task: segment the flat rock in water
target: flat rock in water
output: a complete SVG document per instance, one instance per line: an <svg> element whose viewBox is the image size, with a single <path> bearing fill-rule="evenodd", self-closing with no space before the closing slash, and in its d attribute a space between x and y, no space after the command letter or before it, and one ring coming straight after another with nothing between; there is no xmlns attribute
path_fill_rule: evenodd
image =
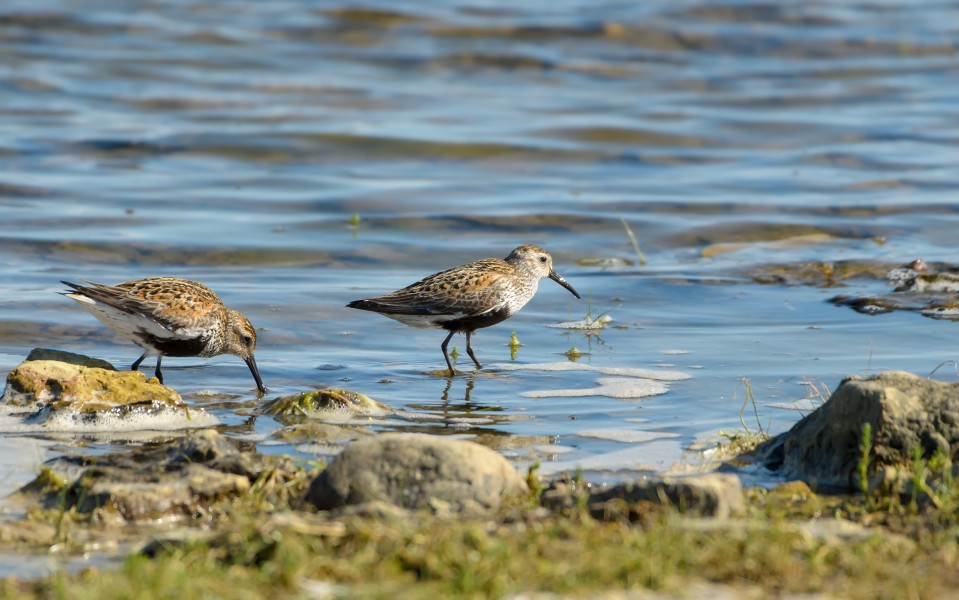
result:
<svg viewBox="0 0 959 600"><path fill-rule="evenodd" d="M939 382L904 372L883 372L867 378L852 377L844 379L826 403L800 421L788 431L763 444L744 458L756 460L787 477L800 479L821 490L832 491L859 491L860 485L858 467L862 453L860 449L864 424L869 423L872 431L870 474L899 465L911 463L913 449L918 447L927 458L939 450L951 453L951 448L959 447L959 384Z"/></svg>
<svg viewBox="0 0 959 600"><path fill-rule="evenodd" d="M603 378L598 380L598 386L592 388L574 389L534 390L521 392L520 396L533 398L564 397L605 396L620 399L638 399L667 393L669 389L664 382L643 378Z"/></svg>
<svg viewBox="0 0 959 600"><path fill-rule="evenodd" d="M353 442L314 480L307 495L307 500L322 511L374 501L384 501L404 508L429 509L439 512L481 512L498 507L504 496L524 494L527 490L526 482L507 460L494 451L475 443L422 434L388 433L369 439Z"/></svg>

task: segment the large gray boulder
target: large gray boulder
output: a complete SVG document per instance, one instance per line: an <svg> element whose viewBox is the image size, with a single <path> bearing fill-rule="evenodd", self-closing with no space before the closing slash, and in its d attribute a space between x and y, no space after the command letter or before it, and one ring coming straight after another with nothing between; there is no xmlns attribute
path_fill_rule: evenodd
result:
<svg viewBox="0 0 959 600"><path fill-rule="evenodd" d="M380 501L411 509L428 509L439 512L480 512L496 508L505 496L520 495L527 491L526 481L501 455L476 443L422 434L388 433L372 438L353 442L312 482L306 499L322 511L369 502Z"/></svg>
<svg viewBox="0 0 959 600"><path fill-rule="evenodd" d="M803 480L822 491L858 491L861 485L858 468L862 456L861 445L863 425L869 422L872 432L870 475L874 475L885 468L910 463L914 447L920 447L926 458L940 450L948 452L959 445L959 384L939 382L904 372L885 372L866 378L852 377L844 379L826 403L804 418L791 429L757 448L751 455L769 468L781 472L785 477Z"/></svg>

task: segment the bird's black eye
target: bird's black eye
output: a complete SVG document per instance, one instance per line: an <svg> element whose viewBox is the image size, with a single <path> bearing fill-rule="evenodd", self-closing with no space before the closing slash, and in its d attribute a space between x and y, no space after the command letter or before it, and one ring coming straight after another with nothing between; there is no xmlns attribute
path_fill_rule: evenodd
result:
<svg viewBox="0 0 959 600"><path fill-rule="evenodd" d="M547 258L546 256L540 256L540 262L542 263L546 263L548 259Z"/></svg>
<svg viewBox="0 0 959 600"><path fill-rule="evenodd" d="M249 347L250 346L252 345L253 341L252 337L247 335L243 335L243 341L245 345Z"/></svg>

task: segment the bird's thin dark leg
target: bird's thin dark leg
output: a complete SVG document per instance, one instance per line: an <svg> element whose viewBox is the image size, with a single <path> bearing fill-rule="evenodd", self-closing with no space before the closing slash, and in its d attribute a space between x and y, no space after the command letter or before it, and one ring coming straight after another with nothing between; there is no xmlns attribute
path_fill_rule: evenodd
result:
<svg viewBox="0 0 959 600"><path fill-rule="evenodd" d="M473 361L477 368L478 369L482 369L482 365L480 364L473 351L471 347L471 332L466 332L466 349L469 356Z"/></svg>
<svg viewBox="0 0 959 600"><path fill-rule="evenodd" d="M454 376L454 372L452 364L448 355L447 348L449 342L453 335L454 335L455 331L451 331L444 341L441 345L442 350L449 370L450 376Z"/></svg>
<svg viewBox="0 0 959 600"><path fill-rule="evenodd" d="M161 385L163 383L163 379L161 371L161 365L162 355L158 355L156 364L155 375Z"/></svg>
<svg viewBox="0 0 959 600"><path fill-rule="evenodd" d="M140 365L146 357L148 353L143 353L139 358L135 360L131 367L131 370L134 371L138 370Z"/></svg>

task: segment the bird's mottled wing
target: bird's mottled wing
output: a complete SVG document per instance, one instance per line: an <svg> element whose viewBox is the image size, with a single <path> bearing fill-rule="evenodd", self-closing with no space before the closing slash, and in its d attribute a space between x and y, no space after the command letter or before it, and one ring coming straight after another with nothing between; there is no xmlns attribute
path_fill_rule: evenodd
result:
<svg viewBox="0 0 959 600"><path fill-rule="evenodd" d="M127 304L131 309L156 315L161 315L166 319L184 326L196 326L208 319L212 313L222 309L223 305L218 296L204 285L191 281L174 278L153 278L122 283L111 287L126 292L121 295L121 301Z"/></svg>
<svg viewBox="0 0 959 600"><path fill-rule="evenodd" d="M126 282L112 286L86 281L86 286L63 282L75 291L67 295L83 303L85 298L104 305L127 315L131 321L135 321L137 327L157 337L191 339L202 336L210 328L215 317L214 311L223 307L213 290L194 282L173 278L155 278Z"/></svg>
<svg viewBox="0 0 959 600"><path fill-rule="evenodd" d="M508 301L511 281L508 275L510 267L498 259L486 259L435 274L400 290L369 300L377 305L376 311L383 313L417 315L440 315L456 318L467 316L476 316L500 309Z"/></svg>

